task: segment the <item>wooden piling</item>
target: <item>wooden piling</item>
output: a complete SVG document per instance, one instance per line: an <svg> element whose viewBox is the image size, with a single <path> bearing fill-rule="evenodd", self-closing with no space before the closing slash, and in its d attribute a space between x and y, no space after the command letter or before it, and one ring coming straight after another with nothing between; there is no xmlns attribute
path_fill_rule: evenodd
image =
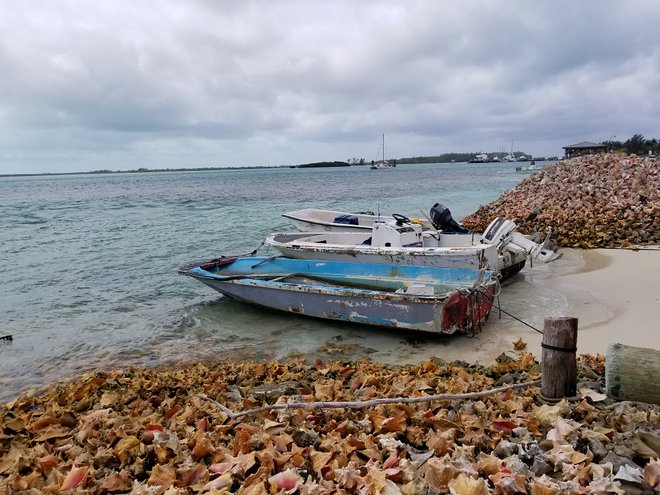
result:
<svg viewBox="0 0 660 495"><path fill-rule="evenodd" d="M577 337L578 319L571 317L561 317L557 318L545 318L542 345L542 366L541 393L544 398L550 400L559 400L565 397L572 397L576 396L577 380Z"/></svg>

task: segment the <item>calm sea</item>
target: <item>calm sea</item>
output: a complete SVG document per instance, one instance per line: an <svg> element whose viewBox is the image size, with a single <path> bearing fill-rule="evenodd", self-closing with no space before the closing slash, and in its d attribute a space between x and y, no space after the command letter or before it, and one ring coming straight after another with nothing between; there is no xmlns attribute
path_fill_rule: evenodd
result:
<svg viewBox="0 0 660 495"><path fill-rule="evenodd" d="M444 204L457 220L492 200L524 178L512 164L453 164L400 165L393 169L371 170L367 167L311 169L273 169L0 178L0 261L3 269L0 290L0 335L13 335L13 341L0 341L0 402L86 370L112 368L131 364L148 365L179 363L191 359L236 358L279 358L294 354L309 355L333 343L362 339L362 350L369 350L369 335L399 343L401 334L270 312L225 299L216 292L190 278L177 275L176 268L192 261L250 252L271 232L293 230L281 214L290 210L311 207L352 211L367 210L421 217L420 209L427 213L435 201ZM262 247L259 254L273 255Z"/></svg>

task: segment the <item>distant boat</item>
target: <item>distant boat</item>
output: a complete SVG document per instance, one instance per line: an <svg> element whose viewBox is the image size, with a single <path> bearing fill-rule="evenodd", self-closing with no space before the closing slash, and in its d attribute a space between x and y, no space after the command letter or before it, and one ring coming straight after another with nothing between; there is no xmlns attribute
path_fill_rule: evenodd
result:
<svg viewBox="0 0 660 495"><path fill-rule="evenodd" d="M481 153L479 153L472 158L474 159L469 160L469 163L486 163L490 161L487 154Z"/></svg>
<svg viewBox="0 0 660 495"><path fill-rule="evenodd" d="M490 313L498 284L496 276L491 272L482 270L349 262L318 261L271 257L267 258L231 257L197 263L179 268L179 273L192 277L227 296L240 301L295 314L382 327L430 332L438 334L471 333L479 329Z"/></svg>
<svg viewBox="0 0 660 495"><path fill-rule="evenodd" d="M378 169L389 168L393 168L397 166L394 160L390 161L385 160L385 144L384 133L382 139L382 144L381 148L382 152L382 161L372 161L370 169L374 170Z"/></svg>
<svg viewBox="0 0 660 495"><path fill-rule="evenodd" d="M542 170L542 165L538 165L534 162L536 161L531 161L529 165L516 167L516 171L519 172L533 172Z"/></svg>
<svg viewBox="0 0 660 495"><path fill-rule="evenodd" d="M517 159L513 153L513 142L512 140L511 146L511 150L509 154L508 154L504 157L504 161L509 162L516 162L517 160Z"/></svg>

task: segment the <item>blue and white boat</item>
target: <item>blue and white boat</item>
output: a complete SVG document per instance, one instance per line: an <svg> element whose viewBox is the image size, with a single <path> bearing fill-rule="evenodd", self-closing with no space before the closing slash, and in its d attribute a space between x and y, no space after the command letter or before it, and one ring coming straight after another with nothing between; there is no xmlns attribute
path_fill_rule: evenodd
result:
<svg viewBox="0 0 660 495"><path fill-rule="evenodd" d="M269 308L314 317L377 326L429 332L441 334L472 333L479 329L489 314L499 285L496 275L491 271L457 268L295 259L280 257L234 257L193 264L179 268L179 273L192 277L231 298Z"/></svg>

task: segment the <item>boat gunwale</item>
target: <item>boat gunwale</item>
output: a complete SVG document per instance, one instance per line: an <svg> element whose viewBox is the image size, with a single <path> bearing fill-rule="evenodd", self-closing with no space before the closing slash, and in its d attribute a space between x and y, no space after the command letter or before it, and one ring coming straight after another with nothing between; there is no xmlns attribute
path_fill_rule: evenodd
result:
<svg viewBox="0 0 660 495"><path fill-rule="evenodd" d="M470 292L479 292L491 285L495 285L499 282L494 275L486 276L480 276L463 285L453 281L443 284L450 289L432 294L415 294L393 290L375 289L362 288L342 285L338 282L319 280L330 285L317 285L306 283L278 280L271 280L256 278L252 275L222 275L207 271L200 267L195 267L181 273L201 281L207 280L236 285L245 285L278 288L289 291L302 291L322 294L332 292L337 294L341 293L371 297L393 299L405 302L412 300L423 302L439 302L445 300L457 291ZM313 278L309 273L293 273L287 275L267 274L274 278L298 276ZM408 279L411 285L421 284L433 287L443 285L439 283L432 283L427 281ZM374 280L379 279L383 281L383 277L374 277ZM364 276L361 280L367 280Z"/></svg>
<svg viewBox="0 0 660 495"><path fill-rule="evenodd" d="M315 242L307 239L312 237L321 236L334 233L308 232L297 233L292 232L290 233L274 233L267 236L265 243L276 249L280 247L287 249L294 248L299 250L310 249L321 252L333 251L344 253L361 252L365 254L384 253L395 253L404 252L413 256L431 256L444 253L466 252L470 254L479 254L488 250L497 251L497 246L492 244L478 243L467 246L375 246L363 244L346 244L327 242ZM296 236L300 234L299 238L284 242L276 240L276 236ZM358 235L358 233L350 233L335 233L342 235Z"/></svg>

